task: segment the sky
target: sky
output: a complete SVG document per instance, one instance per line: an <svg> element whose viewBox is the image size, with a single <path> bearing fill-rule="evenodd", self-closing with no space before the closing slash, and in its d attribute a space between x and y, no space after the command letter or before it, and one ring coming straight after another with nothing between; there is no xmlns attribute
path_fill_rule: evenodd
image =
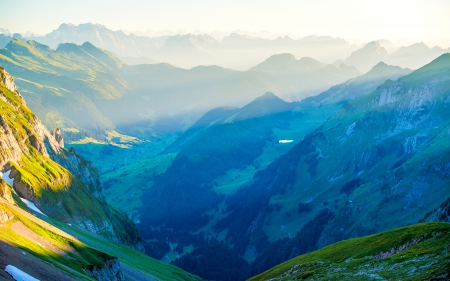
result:
<svg viewBox="0 0 450 281"><path fill-rule="evenodd" d="M354 43L361 43L381 39L388 39L395 43L422 42L446 48L450 47L450 0L444 0L315 0L279 0L275 1L261 0L167 0L161 1L145 0L112 0L108 1L92 0L13 0L0 0L1 13L0 26L13 32L24 33L29 31L44 35L57 28L62 23L80 24L89 22L101 24L113 30L142 31L146 30L159 31L167 30L206 31L225 31L244 30L252 32L265 31L278 34L289 34L298 37L313 35L339 37Z"/></svg>

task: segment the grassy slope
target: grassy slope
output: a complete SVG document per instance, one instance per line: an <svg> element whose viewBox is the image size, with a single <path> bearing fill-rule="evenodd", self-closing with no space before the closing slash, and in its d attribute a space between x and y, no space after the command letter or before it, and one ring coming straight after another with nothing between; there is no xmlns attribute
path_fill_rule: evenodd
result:
<svg viewBox="0 0 450 281"><path fill-rule="evenodd" d="M140 219L140 215L136 210L142 206L142 193L153 185L153 176L164 172L170 164L176 153L160 154L167 145L174 140L167 136L161 136L160 138L143 141L123 137L118 145L114 145L102 143L72 143L67 146L75 148L78 154L95 163L99 168L104 189L104 194L107 202L111 205L118 208L122 211L128 213L136 221ZM114 138L110 140L118 143Z"/></svg>
<svg viewBox="0 0 450 281"><path fill-rule="evenodd" d="M151 258L142 253L124 245L108 241L101 237L93 235L79 229L76 229L62 223L52 220L53 224L64 231L73 235L78 239L90 247L97 250L119 258L119 260L123 263L147 276L152 276L164 280L202 280L202 279L194 275L188 273L172 265L162 263Z"/></svg>
<svg viewBox="0 0 450 281"><path fill-rule="evenodd" d="M406 227L364 237L351 239L339 242L314 252L300 256L279 265L259 275L248 280L254 281L273 279L278 280L362 280L427 280L433 277L446 276L450 269L450 256L448 252L448 245L450 245L450 225L446 223L426 223ZM381 253L390 251L413 241L415 239L421 239L420 242L389 257L376 259L374 256Z"/></svg>
<svg viewBox="0 0 450 281"><path fill-rule="evenodd" d="M0 90L12 104L9 104L3 101L0 102L0 113L9 127L14 129L14 135L18 140L24 144L25 151L28 150L28 154L22 153L19 163L9 162L19 172L20 182L25 184L28 188L38 199L43 206L54 206L60 203L62 207L53 213L47 213L65 221L71 217L77 217L81 216L97 222L103 221L107 216L98 199L91 195L84 184L80 181L72 176L68 171L53 161L39 153L30 143L30 139L38 137L32 136L27 132L33 132L31 125L34 115L19 99L17 95L0 85Z"/></svg>
<svg viewBox="0 0 450 281"><path fill-rule="evenodd" d="M91 264L99 267L103 265L105 260L112 257L118 257L121 262L149 277L153 277L163 280L202 280L174 266L163 264L131 248L121 244L115 243L60 222L47 217L39 216L40 218L34 216L24 211L18 207L5 202L0 202L0 209L14 215L14 219L2 225L0 229L0 239L4 240L53 265L73 276L85 280L93 280L88 276L86 276L82 268L86 268ZM45 243L39 240L44 246L38 244L38 242L22 236L11 229L11 225L19 221L24 224L27 228L58 249L61 252L55 252L45 247ZM19 205L21 203L17 196L14 195Z"/></svg>
<svg viewBox="0 0 450 281"><path fill-rule="evenodd" d="M279 228L282 223L289 232L295 233L309 220L314 218L321 209L327 208L335 210L353 200L353 206L362 207L362 212L354 212L353 222L372 227L383 224L382 230L417 222L425 213L429 207L438 205L445 192L444 187L425 193L427 200L418 202L423 208L413 208L409 205L405 213L400 211L409 195L407 189L390 194L383 189L375 190L374 185L369 183L377 180L377 176L393 170L393 164L402 159L394 149L399 146L402 151L406 139L422 133L428 135L427 144L400 167L405 168L408 174L397 168L395 172L398 178L419 178L422 171L413 167L421 167L423 162L431 166L448 162L447 153L440 153L448 150L448 126L444 125L438 129L429 127L421 130L407 130L397 135L389 136L386 132L395 113L379 108L367 109L366 104L380 93L379 89L367 97L351 102L347 108L340 111L323 126L318 132L324 132L325 137L318 136L313 138L312 143L317 147L308 153L298 154L301 160L295 163L297 167L295 173L296 183L293 189L287 189L285 193L273 196L269 203L281 205L281 211L269 213L267 219L271 223L263 227L269 238L279 234L281 238L289 235ZM405 77L408 87L413 87L435 75L445 75L446 67L445 61L447 54L441 58L441 65L431 64L423 69ZM377 159L370 171L364 169L343 171L346 166L358 159L381 150L385 148L385 155ZM367 212L374 216L388 217L395 210L385 208L380 215L377 209L386 205L380 198L399 202L389 206L396 209L398 220L378 220L376 225L367 225ZM339 188L357 176L369 184L364 184L348 196L340 192ZM306 203L312 201L312 211L306 214L291 216L284 215L288 213L295 213L299 202ZM432 112L435 116L449 118L445 105L437 103ZM346 141L345 130L355 122L359 127L354 135L349 137L352 141ZM364 146L366 144L371 144L380 136L387 135L385 140L376 141L376 145ZM448 93L439 89L441 95L440 99L444 100ZM367 116L375 116L380 119L385 117L386 123ZM324 158L319 158L319 148ZM399 225L399 220L404 222Z"/></svg>
<svg viewBox="0 0 450 281"><path fill-rule="evenodd" d="M0 49L0 63L16 77L16 82L33 111L42 119L44 124L51 128L75 128L94 131L99 130L111 130L113 126L110 121L106 119L98 109L95 103L96 99L108 99L120 97L125 92L126 82L115 73L121 65L119 61L107 53L98 50L88 43L78 46L67 44L70 49L57 51L52 50L46 46L33 41L24 42L15 38L4 49Z"/></svg>
<svg viewBox="0 0 450 281"><path fill-rule="evenodd" d="M73 237L64 233L52 226L20 209L20 208L6 202L2 199L0 203L0 210L9 214L13 219L3 223L0 229L0 239L27 252L81 280L94 280L86 275L83 268L88 268L91 264L101 268L106 260L111 256L88 247ZM30 232L26 233L23 231L14 230L14 224L24 225ZM39 240L33 239L33 235L39 236ZM19 203L20 199L15 195L16 202ZM3 183L2 187L4 191L7 184ZM49 243L52 247L48 247Z"/></svg>

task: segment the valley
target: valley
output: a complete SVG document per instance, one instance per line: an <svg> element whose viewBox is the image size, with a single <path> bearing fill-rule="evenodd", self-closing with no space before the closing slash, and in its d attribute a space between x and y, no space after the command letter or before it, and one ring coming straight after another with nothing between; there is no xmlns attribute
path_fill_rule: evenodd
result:
<svg viewBox="0 0 450 281"><path fill-rule="evenodd" d="M242 31L138 31L114 30L97 23L61 24L50 33L9 33L0 20L0 198L0 280L159 280L212 280L216 281L265 280L446 280L450 278L449 239L450 225L450 48L416 39L392 41L370 34L348 41L335 32L330 36ZM344 24L341 16L333 24L327 19L329 27ZM111 3L110 13L119 4Z"/></svg>

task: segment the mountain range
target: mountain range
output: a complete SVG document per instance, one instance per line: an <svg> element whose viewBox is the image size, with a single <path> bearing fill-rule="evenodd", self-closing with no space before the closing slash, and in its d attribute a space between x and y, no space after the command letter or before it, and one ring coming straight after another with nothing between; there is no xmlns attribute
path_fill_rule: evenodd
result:
<svg viewBox="0 0 450 281"><path fill-rule="evenodd" d="M233 246L231 251L235 258L243 257L250 262L247 274L254 275L288 259L347 238L357 237L437 218L431 214L448 196L447 155L448 121L446 111L449 87L447 76L450 70L450 55L446 54L414 72L381 64L377 65L371 73L330 89L326 97L333 94L335 98L313 105L314 110L321 110L325 105L342 104L342 108L321 125L303 135L297 135L298 140L287 152L281 153L267 163L264 157L277 138L273 133L283 128L288 131L291 125L312 120L299 109L302 103L286 104L285 113L264 115L263 119L249 115L244 120L234 119L240 114L234 109L215 110L199 120L199 124L186 132L186 137L180 137L181 144L173 143L180 150L166 171L153 179L153 185L144 196L141 219L143 224L138 227L146 240L152 237L170 237L187 247L191 243L200 250L195 255L185 254L186 262L173 262L189 271L197 256L212 246L195 243L195 238L184 239L195 232ZM243 108L267 108L257 105L264 101L276 108L276 97L267 94ZM344 88L365 89L358 81L364 82L372 92L355 96L353 91ZM244 128L247 122L254 135L239 134L236 128ZM269 129L265 136L266 146L258 143L266 124ZM381 78L384 70L394 78L406 74L394 81ZM275 116L287 122L284 128L273 123ZM366 79L370 77L375 81L383 81L378 87ZM258 164L266 162L262 169L258 169ZM236 185L229 183L237 180L241 183ZM298 116L290 122L289 116ZM245 181L239 181L240 177L246 177ZM343 92L347 97L336 95Z"/></svg>
<svg viewBox="0 0 450 281"><path fill-rule="evenodd" d="M61 128L69 140L81 139L87 136L93 136L99 139L105 138L106 132L120 129L124 132L149 136L156 132L175 132L185 130L206 111L219 106L241 106L249 102L265 91L269 90L287 99L297 99L319 92L336 83L342 82L359 74L352 68L343 66L339 68L321 63L312 59L301 59L300 64L306 61L315 67L304 69L300 72L296 69L279 73L256 71L259 66L251 71L241 72L214 66L199 66L189 70L177 68L168 64L144 65L126 65L109 53L96 47L90 43L85 43L81 46L71 43L60 44L56 50L34 41L25 42L19 39L13 39L4 49L0 49L0 61L16 78L18 84L29 105L47 126ZM269 59L273 63L283 66L282 54Z"/></svg>
<svg viewBox="0 0 450 281"><path fill-rule="evenodd" d="M287 36L274 39L266 39L235 33L224 36L221 40L215 39L214 34L176 34L153 37L139 36L132 33L111 30L100 24L85 23L80 25L62 24L55 30L45 36L25 35L24 40L33 40L56 49L60 43L74 43L80 45L88 41L98 47L106 50L118 57L133 64L164 62L182 68L190 68L201 65L214 65L237 70L246 70L275 54L290 53L297 57L310 57L322 62L331 63L338 67L343 61L346 65L355 67L364 74L380 61L405 68L417 69L438 56L449 51L436 46L432 48L423 43L418 43L408 46L402 46L395 48L391 42L382 39L371 42L361 48L350 44L343 39L324 36L309 36L296 40ZM0 47L4 47L11 39L16 38L22 39L21 34L14 34L3 32L0 36Z"/></svg>
<svg viewBox="0 0 450 281"><path fill-rule="evenodd" d="M376 88L387 80L395 80L405 75L406 75L413 71L409 69L404 69L400 67L388 65L384 62L380 62L366 73L360 76L351 79L341 84L336 85L318 95L306 98L300 101L301 106L306 107L313 107L333 103L343 103L347 101L365 96L376 89Z"/></svg>
<svg viewBox="0 0 450 281"><path fill-rule="evenodd" d="M49 46L0 29L0 39L11 39L0 52L0 161L0 279L11 280L23 271L41 280L244 280L391 280L449 279L448 234L450 218L449 165L450 121L450 54L438 47L430 48L422 43L396 49L386 40L373 41L358 49L341 39L309 36L296 41L286 36L271 40L233 34L220 41L209 35L178 35L154 38L112 31L101 25L84 24L79 26L65 25L42 38L55 45ZM245 72L214 65L185 69L163 62L170 59L188 64L218 62L225 54L239 61L238 50L245 56L254 52L243 64L258 58ZM139 48L151 51L158 63L139 53ZM321 62L307 52L321 53L331 64ZM120 58L116 51L125 52L134 49L134 53ZM292 46L304 53L300 56L289 50ZM78 43L58 42L77 39Z"/></svg>
<svg viewBox="0 0 450 281"><path fill-rule="evenodd" d="M242 70L246 70L259 62L276 53L292 52L297 56L311 56L319 60L332 61L349 54L355 48L341 38L309 36L298 40L294 40L288 37L280 37L274 40L257 38L233 33L219 41L209 35L179 34L168 36L151 37L137 36L132 33L127 35L122 31L113 31L102 25L87 23L78 25L62 24L55 30L44 36L33 36L27 38L55 48L61 43L72 43L81 44L87 41L120 57L146 57L157 61L164 62L183 68L189 68L201 65L217 65L227 68Z"/></svg>
<svg viewBox="0 0 450 281"><path fill-rule="evenodd" d="M449 52L449 49L443 49L437 46L431 48L422 42L410 45L411 46L403 46L389 54L383 46L383 41L374 41L367 44L362 48L351 53L351 55L346 59L335 62L334 65L338 65L341 63L354 66L360 71L364 73L381 61L391 65L399 66L404 68L417 69L423 66L440 55Z"/></svg>

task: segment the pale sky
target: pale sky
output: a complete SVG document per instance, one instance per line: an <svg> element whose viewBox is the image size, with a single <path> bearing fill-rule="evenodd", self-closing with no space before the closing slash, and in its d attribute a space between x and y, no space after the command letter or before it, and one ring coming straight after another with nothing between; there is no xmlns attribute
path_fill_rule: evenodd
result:
<svg viewBox="0 0 450 281"><path fill-rule="evenodd" d="M361 43L383 38L396 42L400 41L433 43L446 48L450 47L450 0L444 0L316 0L279 0L275 1L261 0L166 0L162 1L124 0L101 1L97 0L0 0L1 15L0 20L0 28L5 28L13 32L23 33L30 31L40 34L46 34L57 28L62 23L78 24L90 22L102 24L113 30L143 31L149 29L155 31L184 29L190 31L199 30L210 31L214 30L223 31L244 30L253 32L264 31L275 33L286 33L301 37L309 35L324 35L343 38L353 43Z"/></svg>

